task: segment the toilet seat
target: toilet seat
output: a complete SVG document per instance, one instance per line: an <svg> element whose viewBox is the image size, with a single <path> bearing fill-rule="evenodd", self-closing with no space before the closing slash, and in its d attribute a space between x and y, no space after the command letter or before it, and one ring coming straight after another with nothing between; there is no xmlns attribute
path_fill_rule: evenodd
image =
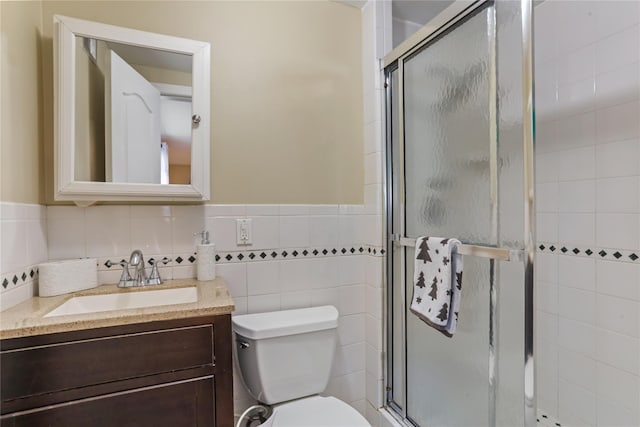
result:
<svg viewBox="0 0 640 427"><path fill-rule="evenodd" d="M272 416L264 423L260 425L264 427L371 427L365 418L355 409L337 398L331 397L313 396L274 406Z"/></svg>

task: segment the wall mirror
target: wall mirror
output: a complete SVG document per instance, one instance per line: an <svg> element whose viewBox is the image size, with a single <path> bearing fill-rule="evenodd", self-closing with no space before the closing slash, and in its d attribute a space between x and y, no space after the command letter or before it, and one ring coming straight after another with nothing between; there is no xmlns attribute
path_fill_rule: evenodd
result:
<svg viewBox="0 0 640 427"><path fill-rule="evenodd" d="M205 201L210 199L210 112L210 47L208 43L141 31L61 16L54 16L55 200L73 200L80 205L100 201Z"/></svg>

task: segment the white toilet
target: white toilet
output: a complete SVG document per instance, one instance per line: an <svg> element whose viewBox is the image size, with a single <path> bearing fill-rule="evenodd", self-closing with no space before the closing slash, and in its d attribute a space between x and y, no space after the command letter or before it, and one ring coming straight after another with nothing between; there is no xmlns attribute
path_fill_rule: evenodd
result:
<svg viewBox="0 0 640 427"><path fill-rule="evenodd" d="M261 403L272 406L273 413L261 426L282 427L371 427L365 418L351 406L333 397L322 397L317 394L324 390L328 383L337 340L338 312L332 305L312 308L233 316L233 328L236 342L235 351L242 379L250 394Z"/></svg>

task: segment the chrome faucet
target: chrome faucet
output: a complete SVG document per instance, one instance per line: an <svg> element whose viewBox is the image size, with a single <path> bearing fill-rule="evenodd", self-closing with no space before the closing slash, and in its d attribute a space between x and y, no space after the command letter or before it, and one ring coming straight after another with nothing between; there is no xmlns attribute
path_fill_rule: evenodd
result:
<svg viewBox="0 0 640 427"><path fill-rule="evenodd" d="M157 260L152 258L148 261L152 266L151 272L149 276L147 276L144 258L141 250L137 249L131 253L129 262L123 260L118 263L123 269L121 277L118 283L118 287L123 288L135 287L151 285L158 285L163 283L158 267L158 263L166 264L172 261L172 259L165 257L160 260ZM133 267L133 275L130 274L129 270L129 266Z"/></svg>
<svg viewBox="0 0 640 427"><path fill-rule="evenodd" d="M129 263L134 269L132 279L133 283L132 286L145 286L149 284L149 281L146 273L145 266L144 258L141 250L137 249L131 253Z"/></svg>

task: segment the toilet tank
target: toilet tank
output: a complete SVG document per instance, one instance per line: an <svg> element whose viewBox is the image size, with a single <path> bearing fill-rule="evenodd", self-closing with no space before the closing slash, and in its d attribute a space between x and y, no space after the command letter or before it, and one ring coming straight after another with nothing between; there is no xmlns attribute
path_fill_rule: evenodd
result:
<svg viewBox="0 0 640 427"><path fill-rule="evenodd" d="M319 393L326 388L330 375L337 339L338 311L333 305L309 308L235 316L232 321L235 339L234 349L243 382L252 396L262 403L274 404Z"/></svg>

